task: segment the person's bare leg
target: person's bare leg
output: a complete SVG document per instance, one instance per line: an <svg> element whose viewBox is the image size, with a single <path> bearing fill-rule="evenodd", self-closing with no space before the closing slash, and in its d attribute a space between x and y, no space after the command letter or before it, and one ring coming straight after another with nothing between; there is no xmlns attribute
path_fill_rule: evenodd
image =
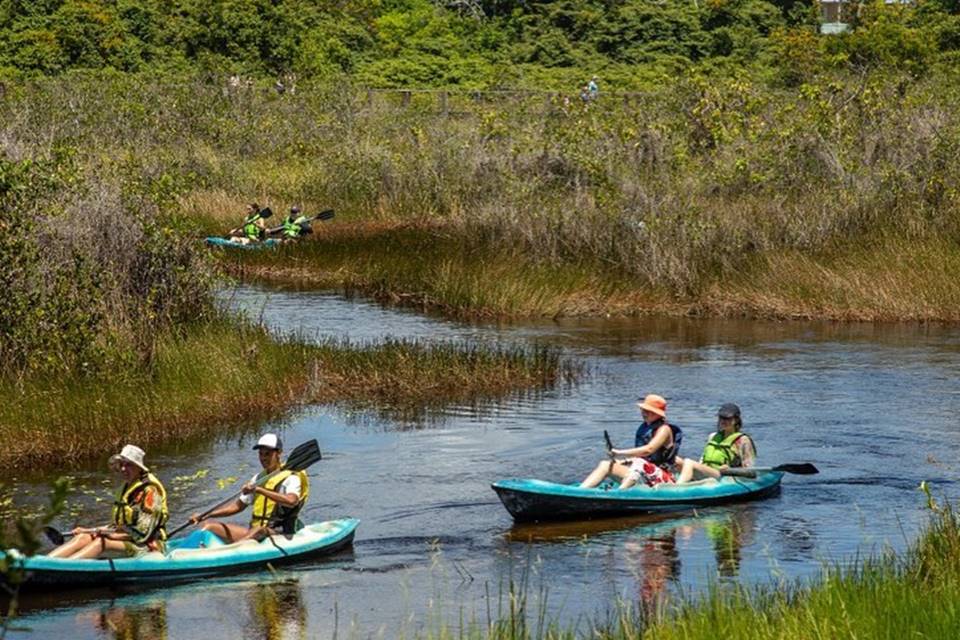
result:
<svg viewBox="0 0 960 640"><path fill-rule="evenodd" d="M90 559L97 558L106 551L121 551L125 550L125 544L120 541L110 540L101 537L93 540L82 549L71 556L72 559Z"/></svg>
<svg viewBox="0 0 960 640"><path fill-rule="evenodd" d="M265 526L250 528L243 536L237 539L238 541L251 539L253 540L260 541L275 533L273 530Z"/></svg>
<svg viewBox="0 0 960 640"><path fill-rule="evenodd" d="M718 470L691 459L685 459L680 476L677 480L678 484L689 482L695 477L704 478L710 477L711 478L720 479L721 475Z"/></svg>
<svg viewBox="0 0 960 640"><path fill-rule="evenodd" d="M213 533L227 543L232 543L244 538L249 530L245 526L217 521L211 521L203 524L202 530L209 531Z"/></svg>
<svg viewBox="0 0 960 640"><path fill-rule="evenodd" d="M93 536L89 534L83 533L75 536L69 541L52 550L47 557L72 557L73 554L87 546L90 542L94 540Z"/></svg>
<svg viewBox="0 0 960 640"><path fill-rule="evenodd" d="M580 485L581 488L592 488L598 485L609 475L613 475L619 478L623 478L627 476L629 472L629 467L609 460L605 460L600 462L597 466Z"/></svg>

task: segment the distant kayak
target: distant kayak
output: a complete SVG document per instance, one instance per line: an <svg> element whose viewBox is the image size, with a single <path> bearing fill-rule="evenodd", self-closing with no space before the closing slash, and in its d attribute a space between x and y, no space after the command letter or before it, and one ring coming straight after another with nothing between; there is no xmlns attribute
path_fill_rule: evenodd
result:
<svg viewBox="0 0 960 640"><path fill-rule="evenodd" d="M261 542L249 541L226 544L212 533L198 530L188 536L169 541L167 553L151 552L136 558L81 560L35 556L23 559L16 551L9 552L8 559L27 570L28 576L23 588L63 588L85 586L131 585L190 580L214 575L261 569L265 567L332 553L352 543L358 520L347 518L308 525L292 536L274 536Z"/></svg>
<svg viewBox="0 0 960 640"><path fill-rule="evenodd" d="M253 242L245 244L233 241L229 239L215 236L205 238L207 245L251 250L267 248L278 246L281 242L277 239L271 238L257 242Z"/></svg>
<svg viewBox="0 0 960 640"><path fill-rule="evenodd" d="M506 508L516 521L585 519L621 515L663 512L764 498L778 493L783 472L762 472L756 478L724 477L718 481L711 479L682 484L661 484L651 488L644 485L636 486L626 490L619 490L615 484L608 483L592 489L579 488L579 484L562 484L533 479L510 479L497 482L492 485Z"/></svg>

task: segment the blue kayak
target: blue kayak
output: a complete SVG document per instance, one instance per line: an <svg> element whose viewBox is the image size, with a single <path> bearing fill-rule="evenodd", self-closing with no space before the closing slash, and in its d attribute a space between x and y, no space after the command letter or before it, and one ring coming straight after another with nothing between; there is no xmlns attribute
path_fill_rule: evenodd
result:
<svg viewBox="0 0 960 640"><path fill-rule="evenodd" d="M216 246L241 249L251 250L276 247L281 243L278 239L270 238L257 242L244 243L236 242L226 238L210 236L205 239L206 243L211 246Z"/></svg>
<svg viewBox="0 0 960 640"><path fill-rule="evenodd" d="M28 575L24 588L46 587L108 586L122 584L142 584L188 580L221 574L247 571L332 553L352 544L358 519L346 518L307 525L291 536L277 535L260 542L250 541L227 544L210 532L196 531L188 536L169 541L166 553L151 552L135 558L80 560L34 556L25 559L14 550L8 553L9 559L26 570Z"/></svg>
<svg viewBox="0 0 960 640"><path fill-rule="evenodd" d="M711 479L682 484L662 484L655 487L640 485L624 490L617 489L617 485L608 481L596 488L585 489L576 484L563 484L533 479L509 479L494 483L492 487L515 520L520 521L584 519L621 515L663 512L758 499L774 495L779 491L782 472L759 472L756 478L724 477L719 481Z"/></svg>

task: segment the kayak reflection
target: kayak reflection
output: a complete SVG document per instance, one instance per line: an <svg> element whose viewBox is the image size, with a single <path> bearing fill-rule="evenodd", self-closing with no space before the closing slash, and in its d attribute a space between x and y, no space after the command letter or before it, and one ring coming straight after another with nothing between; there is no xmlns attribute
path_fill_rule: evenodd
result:
<svg viewBox="0 0 960 640"><path fill-rule="evenodd" d="M611 556L607 564L615 572L617 567L627 567L636 584L637 602L644 614L655 616L662 611L672 587L679 584L684 550L690 553L697 537L713 553L719 578L732 578L739 575L743 548L753 542L757 526L757 510L751 505L740 505L721 510L692 515L662 514L591 521L517 524L507 534L507 541L535 543L567 543L609 537L614 539L606 547Z"/></svg>
<svg viewBox="0 0 960 640"><path fill-rule="evenodd" d="M160 599L137 606L113 606L103 609L96 615L94 625L105 637L117 640L167 640L168 634L166 603Z"/></svg>
<svg viewBox="0 0 960 640"><path fill-rule="evenodd" d="M258 584L248 591L248 604L250 623L244 626L251 631L243 637L267 640L280 640L306 638L307 612L298 580L286 580L276 582Z"/></svg>

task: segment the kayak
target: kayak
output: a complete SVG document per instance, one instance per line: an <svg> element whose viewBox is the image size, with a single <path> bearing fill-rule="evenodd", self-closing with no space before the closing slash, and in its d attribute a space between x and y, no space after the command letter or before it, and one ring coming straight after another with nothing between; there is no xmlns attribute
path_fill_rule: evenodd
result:
<svg viewBox="0 0 960 640"><path fill-rule="evenodd" d="M280 243L279 239L269 238L258 242L244 243L236 242L226 238L212 236L205 239L206 243L211 246L215 246L244 249L252 250L257 249L269 248L278 246Z"/></svg>
<svg viewBox="0 0 960 640"><path fill-rule="evenodd" d="M681 484L661 484L654 487L640 485L624 490L617 489L618 485L608 481L595 488L580 488L578 484L563 484L534 479L509 479L494 483L492 487L515 520L521 521L581 519L682 510L697 507L759 499L774 495L779 491L782 472L759 472L755 478L725 476L719 480L709 479Z"/></svg>
<svg viewBox="0 0 960 640"><path fill-rule="evenodd" d="M8 551L8 559L28 572L24 588L55 588L103 586L181 581L222 574L253 570L332 553L352 544L358 519L346 518L307 525L292 536L273 536L260 542L251 540L227 544L209 531L196 531L185 537L168 541L167 553L151 552L135 558L79 560L41 556L24 557L15 550Z"/></svg>

